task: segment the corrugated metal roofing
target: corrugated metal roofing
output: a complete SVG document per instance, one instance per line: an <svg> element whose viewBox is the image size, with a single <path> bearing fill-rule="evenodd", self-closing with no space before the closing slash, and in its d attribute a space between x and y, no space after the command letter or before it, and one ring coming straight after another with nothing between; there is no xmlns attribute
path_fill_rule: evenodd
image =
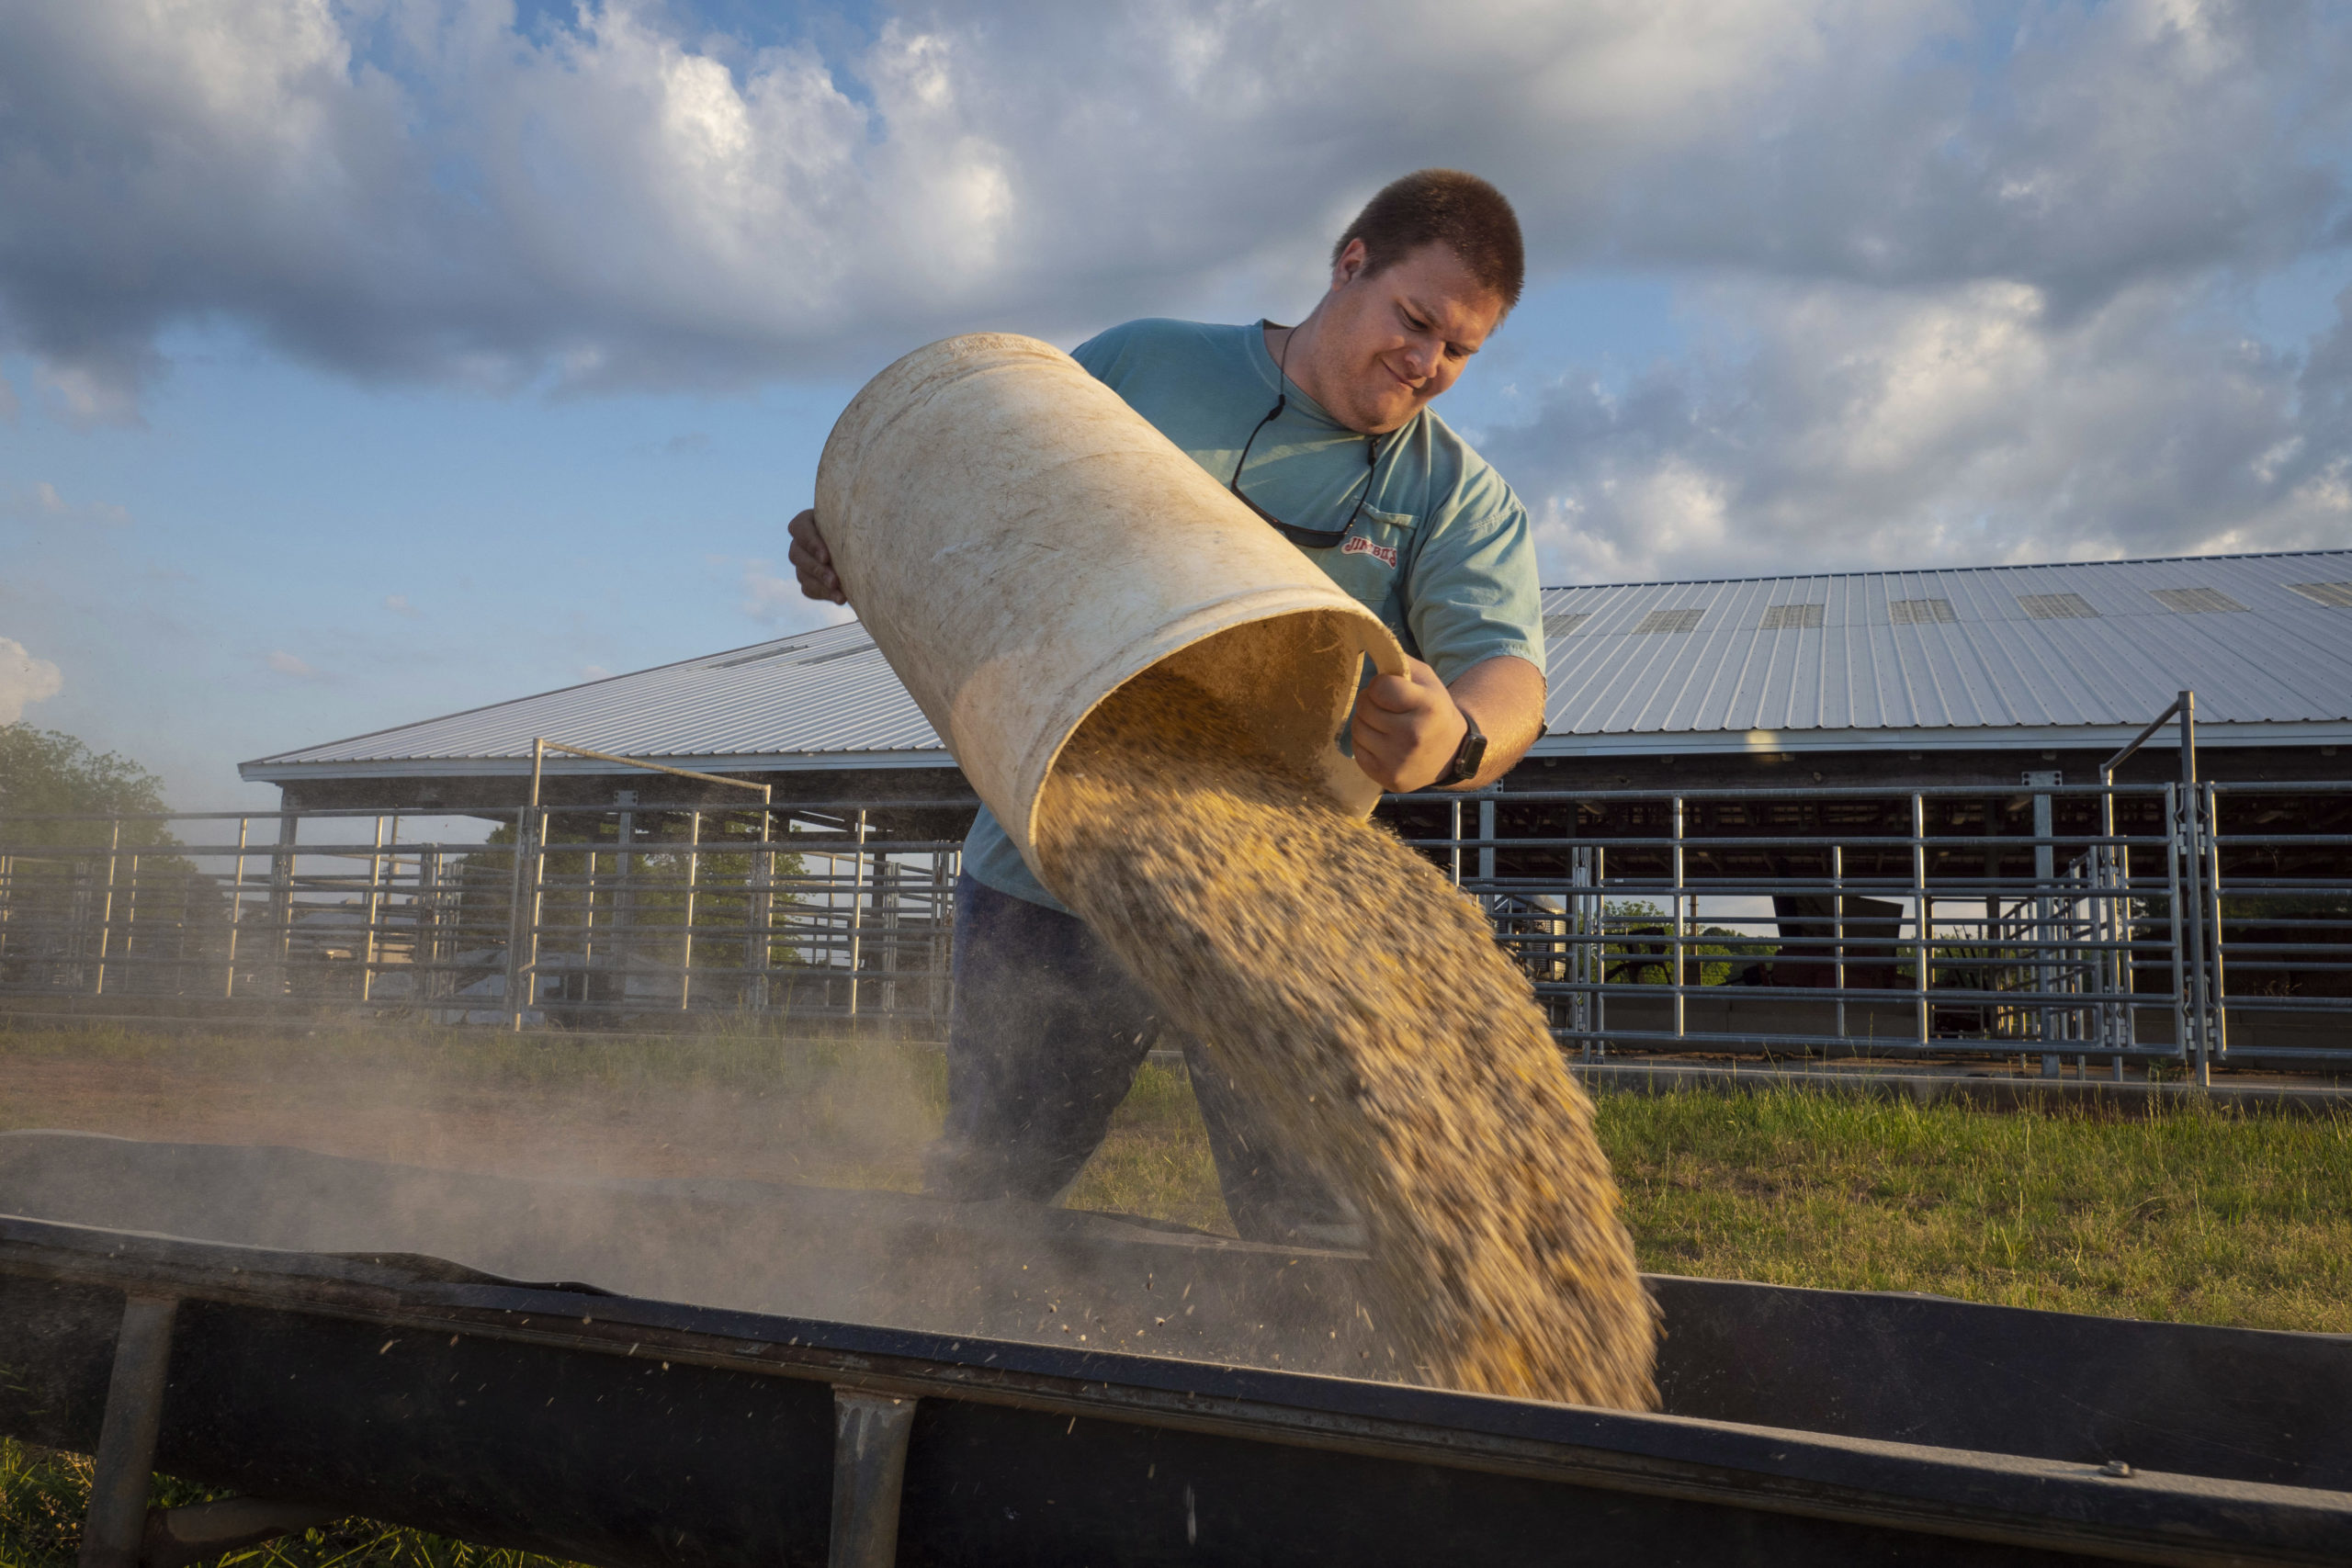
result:
<svg viewBox="0 0 2352 1568"><path fill-rule="evenodd" d="M2185 687L2197 691L2199 721L2232 725L2328 722L2352 718L2352 613L2327 603L2325 585L2352 576L2352 550L1616 585L1545 591L1546 621L1580 620L1549 643L1549 730L1556 736L2111 727L2145 722ZM1661 637L1653 628L1678 611L1690 631Z"/></svg>
<svg viewBox="0 0 2352 1568"><path fill-rule="evenodd" d="M1645 583L1545 590L1550 683L1547 750L1607 750L1610 737L1652 748L1682 738L1749 745L1761 733L1783 744L1858 744L1860 732L2109 730L2143 724L2184 687L2195 688L2202 724L2300 726L2352 721L2352 550ZM246 777L271 778L525 760L537 735L631 756L787 766L947 761L943 746L862 628L853 623L273 756L244 764Z"/></svg>
<svg viewBox="0 0 2352 1568"><path fill-rule="evenodd" d="M274 777L304 765L528 758L534 738L544 737L594 750L646 758L759 758L920 752L945 753L941 742L861 626L852 623L271 756L243 765L248 776Z"/></svg>

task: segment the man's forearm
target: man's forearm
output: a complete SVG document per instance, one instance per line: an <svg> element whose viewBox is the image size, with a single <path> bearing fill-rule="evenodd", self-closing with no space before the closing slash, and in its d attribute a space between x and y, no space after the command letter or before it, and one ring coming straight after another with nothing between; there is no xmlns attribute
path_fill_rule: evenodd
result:
<svg viewBox="0 0 2352 1568"><path fill-rule="evenodd" d="M1447 687L1457 706L1472 716L1487 739L1487 750L1479 772L1473 779L1451 787L1459 790L1476 789L1496 782L1518 763L1543 732L1546 683L1543 672L1528 660L1506 654L1484 660L1466 670Z"/></svg>

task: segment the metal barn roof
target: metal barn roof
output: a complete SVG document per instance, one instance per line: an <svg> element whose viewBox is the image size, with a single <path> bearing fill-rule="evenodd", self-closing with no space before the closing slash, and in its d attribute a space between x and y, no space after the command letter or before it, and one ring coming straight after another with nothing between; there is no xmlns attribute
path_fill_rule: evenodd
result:
<svg viewBox="0 0 2352 1568"><path fill-rule="evenodd" d="M2095 741L2086 731L2135 730L2184 687L2197 691L2199 725L2217 743L2317 739L2310 727L2333 727L2352 739L2352 550L1647 583L1545 591L1550 690L1544 752L1685 750L1773 745L1785 749Z"/></svg>
<svg viewBox="0 0 2352 1568"><path fill-rule="evenodd" d="M942 743L860 625L850 623L271 756L240 765L243 777L268 781L325 776L364 777L509 771L517 761L527 766L535 737L648 760L684 760L732 772L746 768L953 765ZM553 772L596 772L597 763L550 759Z"/></svg>
<svg viewBox="0 0 2352 1568"><path fill-rule="evenodd" d="M1542 755L2100 743L2129 735L2186 686L2197 690L2201 732L2217 744L2352 742L2352 550L1589 586L1544 592L1551 692ZM257 781L512 772L527 761L534 737L725 771L949 765L951 758L862 628L852 623L248 761L240 773Z"/></svg>

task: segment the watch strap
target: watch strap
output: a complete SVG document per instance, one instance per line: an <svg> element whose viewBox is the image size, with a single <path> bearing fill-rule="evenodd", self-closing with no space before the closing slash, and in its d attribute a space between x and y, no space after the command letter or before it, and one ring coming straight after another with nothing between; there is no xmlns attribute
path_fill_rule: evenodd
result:
<svg viewBox="0 0 2352 1568"><path fill-rule="evenodd" d="M1465 721L1465 732L1441 782L1447 784L1459 784L1476 776L1483 763L1488 739L1478 726L1475 716L1466 709L1458 708Z"/></svg>

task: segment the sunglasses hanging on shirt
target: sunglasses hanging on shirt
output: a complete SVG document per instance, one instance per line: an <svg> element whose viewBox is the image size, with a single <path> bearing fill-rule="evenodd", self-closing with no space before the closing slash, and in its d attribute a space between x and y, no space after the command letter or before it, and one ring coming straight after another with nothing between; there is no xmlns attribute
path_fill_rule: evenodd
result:
<svg viewBox="0 0 2352 1568"><path fill-rule="evenodd" d="M1253 502L1240 488L1240 476L1257 435L1285 411L1287 403L1286 359L1296 328L1285 339L1277 369L1282 389L1275 404L1249 434L1227 489L1254 514L1301 548L1326 548L1343 543L1351 534L1374 485L1381 453L1378 436L1367 436L1366 455L1367 470L1354 504L1344 524L1339 530L1311 529L1284 523Z"/></svg>

